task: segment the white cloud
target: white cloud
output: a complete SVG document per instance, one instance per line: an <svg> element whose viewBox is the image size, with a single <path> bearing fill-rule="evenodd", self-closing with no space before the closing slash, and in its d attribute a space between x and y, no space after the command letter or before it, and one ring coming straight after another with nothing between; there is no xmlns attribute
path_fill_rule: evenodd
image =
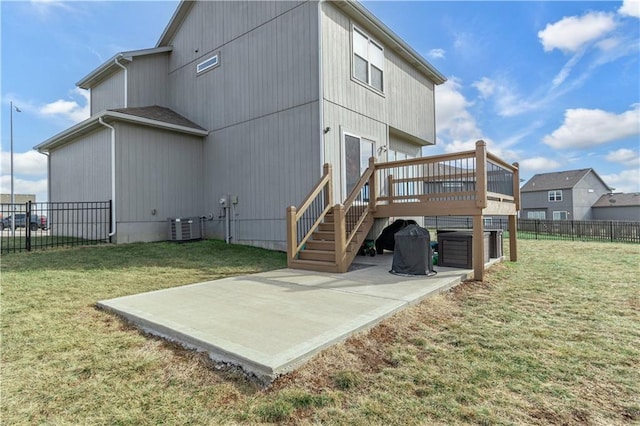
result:
<svg viewBox="0 0 640 426"><path fill-rule="evenodd" d="M46 178L34 180L30 180L19 178L14 178L14 194L36 194L36 201L42 202L47 200L47 193L48 187ZM10 181L10 174L0 176L0 191L4 194L9 194L11 186Z"/></svg>
<svg viewBox="0 0 640 426"><path fill-rule="evenodd" d="M590 12L580 17L574 16L566 17L555 23L546 25L545 29L538 32L538 36L540 39L545 51L550 51L558 49L564 52L575 52L579 50L587 44L600 38L615 29L616 23L612 14L603 12Z"/></svg>
<svg viewBox="0 0 640 426"><path fill-rule="evenodd" d="M58 118L62 118L75 123L85 120L90 117L90 104L89 99L90 95L88 91L76 87L72 92L69 100L61 99L55 101L41 106L38 111L41 115Z"/></svg>
<svg viewBox="0 0 640 426"><path fill-rule="evenodd" d="M566 109L564 123L550 135L545 136L543 140L545 144L555 148L565 148L588 147L634 136L640 134L640 104L635 104L632 109L620 114L616 114L597 109Z"/></svg>
<svg viewBox="0 0 640 426"><path fill-rule="evenodd" d="M631 150L631 149L622 148L614 151L610 151L606 156L605 159L610 162L617 163L630 167L640 167L640 152Z"/></svg>
<svg viewBox="0 0 640 426"><path fill-rule="evenodd" d="M482 79L473 83L472 86L476 88L480 93L481 97L485 98L485 99L490 97L494 94L496 87L496 83L491 79L487 77L483 77Z"/></svg>
<svg viewBox="0 0 640 426"><path fill-rule="evenodd" d="M59 10L66 15L70 13L76 12L76 10L68 1L48 0L31 0L29 3L33 9L36 15L38 15L40 19L47 20L51 18L55 10Z"/></svg>
<svg viewBox="0 0 640 426"><path fill-rule="evenodd" d="M640 169L634 169L624 170L619 173L604 175L602 177L605 182L611 187L615 188L615 192L633 193L640 192Z"/></svg>
<svg viewBox="0 0 640 426"><path fill-rule="evenodd" d="M46 176L47 172L47 159L45 155L41 154L33 150L20 153L14 152L14 175ZM10 164L11 160L10 156L10 152L0 151L0 169L2 174L10 175Z"/></svg>
<svg viewBox="0 0 640 426"><path fill-rule="evenodd" d="M619 14L633 17L640 18L640 0L623 0L623 4L618 10Z"/></svg>
<svg viewBox="0 0 640 426"><path fill-rule="evenodd" d="M499 142L494 141L479 128L475 119L469 110L473 103L467 100L461 91L462 87L460 80L452 76L447 82L436 89L436 119L437 141L445 152L456 152L474 150L477 141L482 140L486 141L488 151L507 161L517 161L518 155L508 148L517 143L530 133L530 129L526 129L522 132L514 135L507 139Z"/></svg>
<svg viewBox="0 0 640 426"><path fill-rule="evenodd" d="M531 102L524 99L512 85L508 82L506 78L492 79L484 76L481 80L477 81L472 84L480 93L481 97L487 100L493 98L497 114L503 117L510 117L519 115L536 109L540 106L542 101L536 102Z"/></svg>
<svg viewBox="0 0 640 426"><path fill-rule="evenodd" d="M444 58L445 56L446 51L445 50L440 48L435 48L437 49L432 49L428 52L428 56L431 58L438 59Z"/></svg>
<svg viewBox="0 0 640 426"><path fill-rule="evenodd" d="M559 85L563 83L570 74L571 71L580 60L584 53L583 49L572 56L569 61L565 64L559 73L553 79L552 83L554 87Z"/></svg>
<svg viewBox="0 0 640 426"><path fill-rule="evenodd" d="M558 162L544 157L533 157L522 160L519 164L520 166L520 170L527 173L531 173L541 171L545 171L559 168L562 165Z"/></svg>
<svg viewBox="0 0 640 426"><path fill-rule="evenodd" d="M461 85L458 79L452 77L447 82L436 89L436 127L438 135L438 140L442 142L446 151L451 152L461 150L473 149L475 141L482 138L481 132L478 128L475 120L468 110L468 108L471 104L464 96L461 92Z"/></svg>
<svg viewBox="0 0 640 426"><path fill-rule="evenodd" d="M599 49L605 52L607 52L611 51L615 49L621 45L621 41L619 38L611 37L607 38L600 41L596 44Z"/></svg>

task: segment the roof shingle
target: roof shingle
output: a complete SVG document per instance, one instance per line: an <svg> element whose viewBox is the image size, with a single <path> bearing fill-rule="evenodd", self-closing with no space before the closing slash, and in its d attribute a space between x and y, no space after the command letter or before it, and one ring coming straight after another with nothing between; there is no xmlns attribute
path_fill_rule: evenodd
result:
<svg viewBox="0 0 640 426"><path fill-rule="evenodd" d="M633 206L640 206L640 193L616 193L612 194L606 194L602 196L599 200L594 203L592 207L610 207Z"/></svg>
<svg viewBox="0 0 640 426"><path fill-rule="evenodd" d="M534 175L521 189L521 192L527 192L542 191L560 189L570 189L572 188L589 173L592 172L597 175L593 169L590 168L584 169L556 172L539 174ZM602 182L607 186L606 183Z"/></svg>
<svg viewBox="0 0 640 426"><path fill-rule="evenodd" d="M154 106L111 109L110 111L131 115L181 126L188 127L200 130L207 130L196 124L172 110L171 109L154 105Z"/></svg>

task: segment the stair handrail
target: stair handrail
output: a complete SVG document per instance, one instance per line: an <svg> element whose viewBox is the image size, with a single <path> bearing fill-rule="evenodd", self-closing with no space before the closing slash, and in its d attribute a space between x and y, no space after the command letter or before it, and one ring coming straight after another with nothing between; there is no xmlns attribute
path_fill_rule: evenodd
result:
<svg viewBox="0 0 640 426"><path fill-rule="evenodd" d="M364 187L370 180L376 167L368 167L365 171L344 203L345 219L346 221L346 215L357 197L361 192ZM368 211L368 207L364 209L354 226L346 237L345 248L349 245L359 227L366 217ZM375 196L370 187L370 199Z"/></svg>
<svg viewBox="0 0 640 426"><path fill-rule="evenodd" d="M347 213L352 207L357 197L367 183L374 182L375 163L372 157L369 162L369 166L363 173L343 204L337 204L334 208L334 216L336 237L335 238L335 252L336 260L339 270L346 270L347 267L346 262L347 249L353 240L358 230L367 217L370 207L373 203L369 202L356 221L351 230L347 229L346 222ZM376 190L375 185L370 185L369 192L369 200L376 196Z"/></svg>
<svg viewBox="0 0 640 426"><path fill-rule="evenodd" d="M333 191L332 168L331 164L325 163L323 167L323 174L320 180L303 201L299 207L291 206L287 207L287 258L288 262L293 261L319 224L323 221L327 213L331 210L333 203ZM297 240L298 228L298 222L306 212L316 198L323 190L325 193L325 198L324 207L319 216L300 241Z"/></svg>

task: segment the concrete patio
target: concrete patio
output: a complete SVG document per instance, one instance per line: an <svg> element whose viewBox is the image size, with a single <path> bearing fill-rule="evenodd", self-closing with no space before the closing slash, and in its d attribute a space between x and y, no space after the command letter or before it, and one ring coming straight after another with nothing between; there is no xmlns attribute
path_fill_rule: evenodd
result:
<svg viewBox="0 0 640 426"><path fill-rule="evenodd" d="M245 276L234 277L97 302L99 307L122 316L146 332L207 352L212 359L237 365L267 383L280 375L296 368L321 350L358 332L368 329L395 312L429 296L449 289L472 275L472 270L436 267L437 275L429 277L404 277L391 274L392 252L372 257L357 257L350 273L336 274L284 269Z"/></svg>

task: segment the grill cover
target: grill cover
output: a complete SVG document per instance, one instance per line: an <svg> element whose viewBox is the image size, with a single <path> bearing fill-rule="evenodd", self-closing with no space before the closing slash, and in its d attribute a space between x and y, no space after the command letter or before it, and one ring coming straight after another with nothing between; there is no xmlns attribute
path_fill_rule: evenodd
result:
<svg viewBox="0 0 640 426"><path fill-rule="evenodd" d="M432 263L432 254L430 244L430 236L428 230L416 225L410 225L395 233L395 247L392 265L391 273L406 275L430 275L435 274Z"/></svg>

